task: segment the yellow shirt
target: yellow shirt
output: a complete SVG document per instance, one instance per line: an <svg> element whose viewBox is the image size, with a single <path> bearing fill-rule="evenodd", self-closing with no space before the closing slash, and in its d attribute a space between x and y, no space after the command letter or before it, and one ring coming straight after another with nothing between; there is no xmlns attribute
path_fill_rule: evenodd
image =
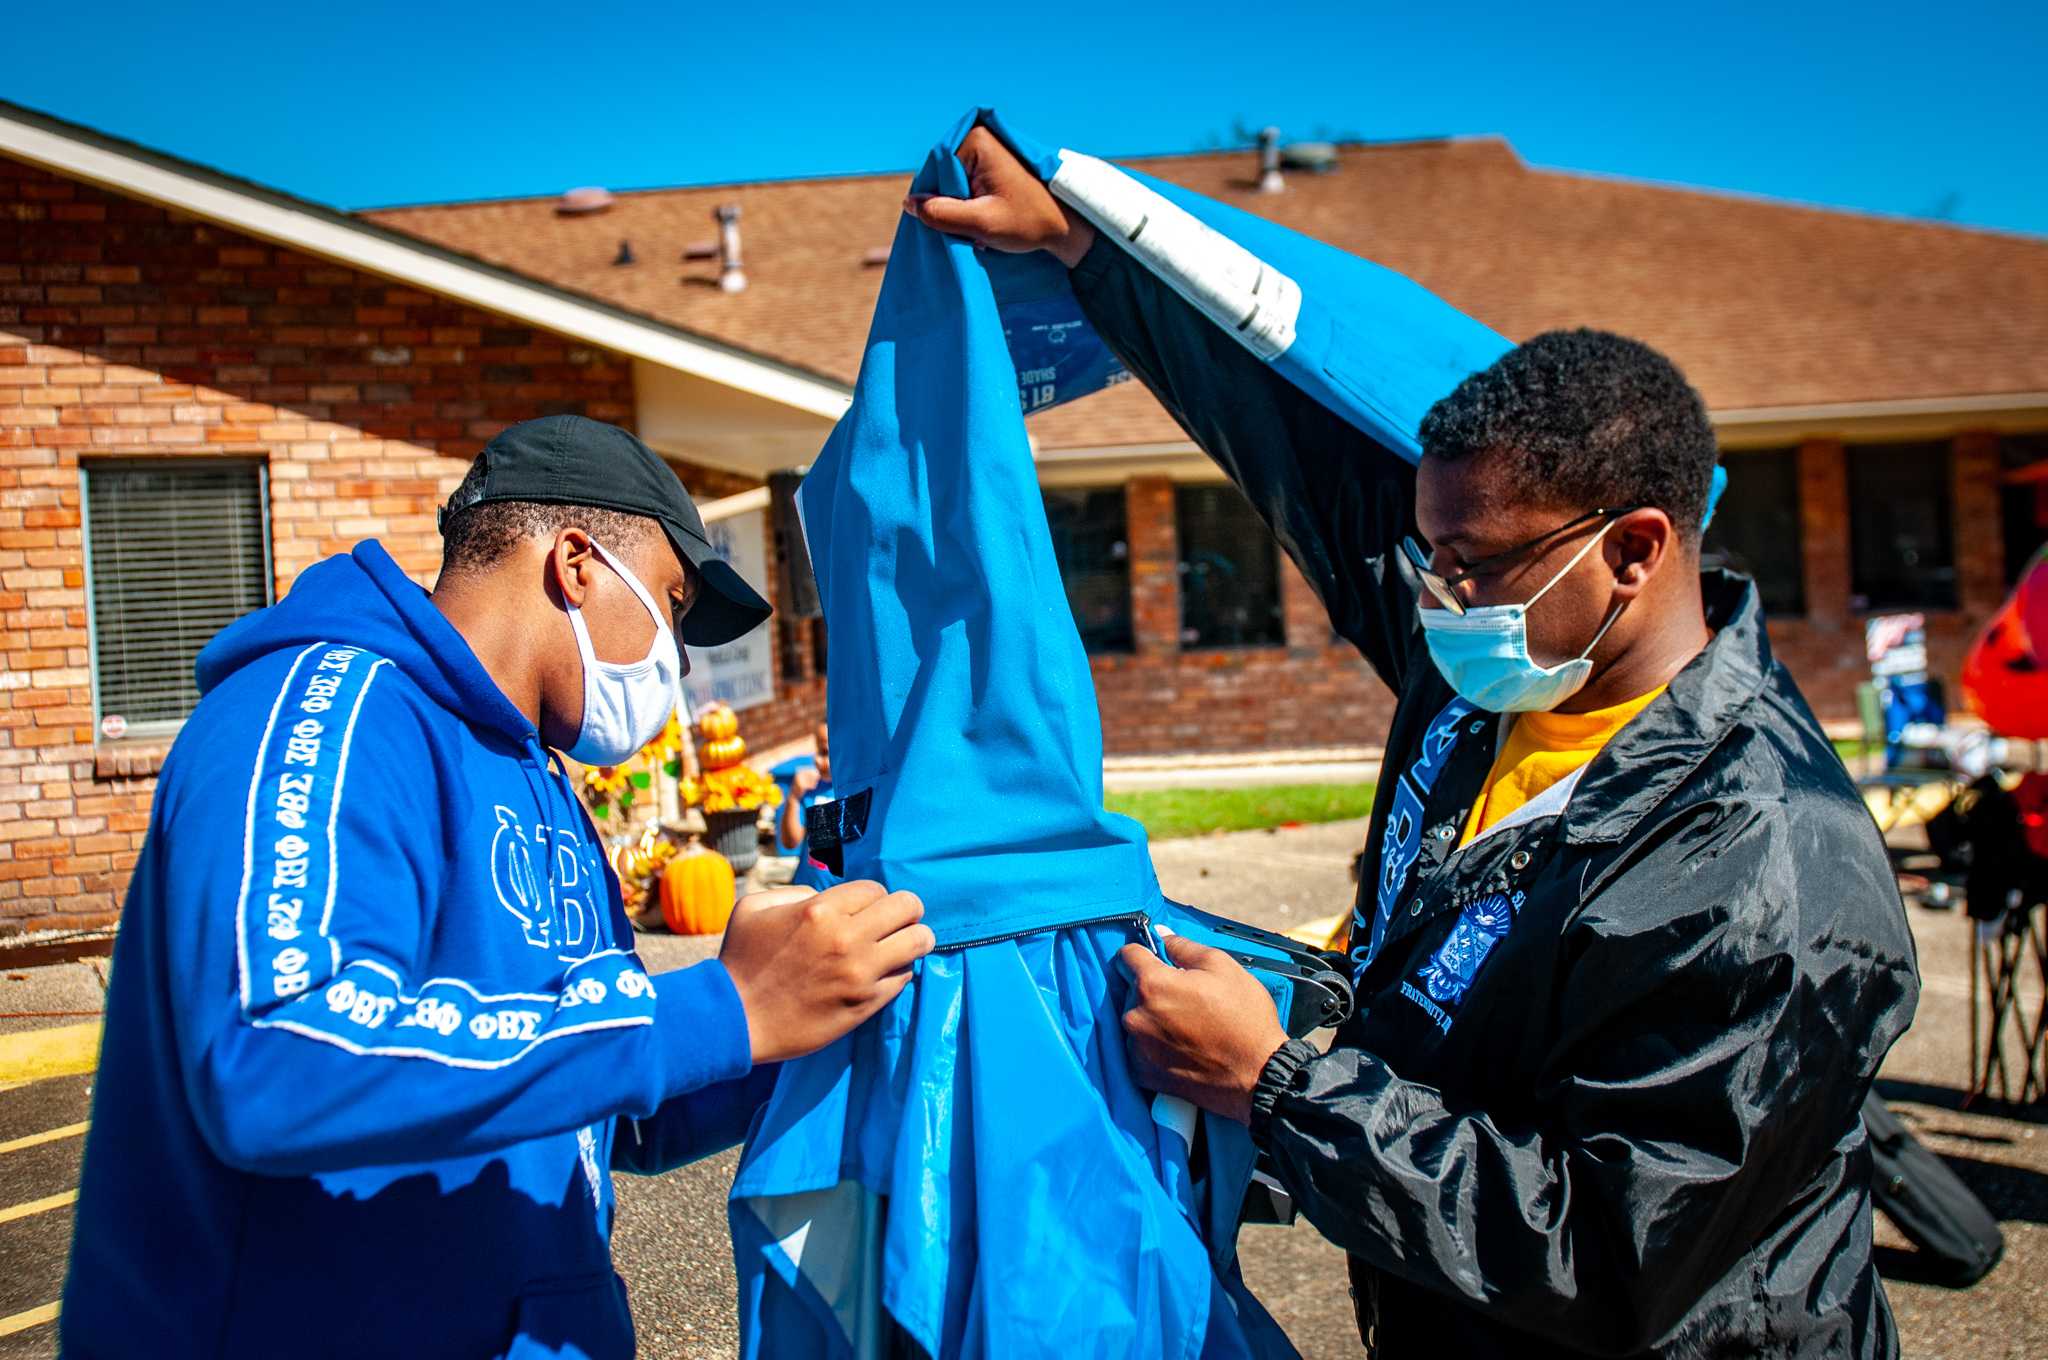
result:
<svg viewBox="0 0 2048 1360"><path fill-rule="evenodd" d="M1489 774L1485 790L1474 805L1460 842L1461 847L1590 762L1609 740L1668 687L1664 686L1613 707L1584 713L1531 712L1516 715Z"/></svg>

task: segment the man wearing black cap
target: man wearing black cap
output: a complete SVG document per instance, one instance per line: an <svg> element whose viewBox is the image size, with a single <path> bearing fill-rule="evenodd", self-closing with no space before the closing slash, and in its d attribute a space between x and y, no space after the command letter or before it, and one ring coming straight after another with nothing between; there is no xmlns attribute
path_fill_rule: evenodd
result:
<svg viewBox="0 0 2048 1360"><path fill-rule="evenodd" d="M487 446L443 512L444 568L433 592L422 591L375 541L307 570L284 600L227 628L198 659L202 699L167 759L122 921L62 1321L65 1354L629 1356L634 1336L622 1286L610 1265L611 1168L655 1172L738 1142L772 1079L772 1063L829 1044L892 999L932 940L915 898L862 883L754 899L734 916L718 959L652 979L636 958L615 883L552 746L587 764L620 762L656 735L680 699L683 642L716 646L765 620L769 607L710 549L697 511L660 458L623 429L562 415L511 427Z"/></svg>

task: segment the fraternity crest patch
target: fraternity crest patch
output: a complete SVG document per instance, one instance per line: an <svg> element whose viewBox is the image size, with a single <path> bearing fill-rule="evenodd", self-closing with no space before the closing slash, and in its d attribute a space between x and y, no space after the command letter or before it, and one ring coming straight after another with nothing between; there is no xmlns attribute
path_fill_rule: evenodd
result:
<svg viewBox="0 0 2048 1360"><path fill-rule="evenodd" d="M1513 925L1526 896L1521 891L1490 893L1466 905L1446 939L1418 972L1413 986L1404 986L1401 992L1422 1007L1441 1031L1448 1032L1452 1017L1488 956Z"/></svg>

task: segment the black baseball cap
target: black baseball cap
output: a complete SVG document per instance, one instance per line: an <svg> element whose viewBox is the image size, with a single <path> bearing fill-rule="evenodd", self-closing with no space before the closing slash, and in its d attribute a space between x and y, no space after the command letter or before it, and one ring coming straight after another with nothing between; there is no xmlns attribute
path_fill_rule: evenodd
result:
<svg viewBox="0 0 2048 1360"><path fill-rule="evenodd" d="M459 505L453 498L441 509L440 522L472 505L511 501L582 506L647 517L659 521L676 553L699 572L703 588L682 622L682 641L705 648L732 641L768 619L772 607L711 547L700 515L672 469L645 443L621 427L575 415L552 415L512 425L490 440L478 456L484 467L480 492L467 493Z"/></svg>

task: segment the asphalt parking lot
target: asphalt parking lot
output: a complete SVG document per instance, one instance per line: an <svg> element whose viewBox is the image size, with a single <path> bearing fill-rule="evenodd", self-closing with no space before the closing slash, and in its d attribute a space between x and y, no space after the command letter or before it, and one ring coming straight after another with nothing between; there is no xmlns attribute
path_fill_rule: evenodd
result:
<svg viewBox="0 0 2048 1360"><path fill-rule="evenodd" d="M2048 1107L1959 1110L1969 1043L1970 924L1957 915L1914 910L1925 988L1918 1020L1885 1068L1883 1090L1907 1124L1951 1164L2003 1221L2006 1259L1984 1282L1965 1292L1914 1282L1915 1260L1886 1222L1877 1225L1882 1259L1907 1356L2039 1357L2048 1350ZM0 1020L0 1043L34 1028L50 1074L0 1089L0 1359L55 1355L54 1306L62 1285L84 1124L90 1114L90 1020L61 1016ZM736 1355L734 1280L723 1211L734 1158L729 1154L657 1179L620 1178L615 1253L632 1295L643 1357L715 1357ZM1346 866L1364 828L1348 823L1164 842L1153 847L1163 886L1176 898L1282 929L1330 912L1350 897ZM1306 1225L1246 1228L1241 1245L1246 1278L1308 1357L1357 1355L1340 1255ZM9 971L0 955L0 1012L95 1010L102 982L93 964ZM713 941L644 937L643 951L657 971L686 965L712 952ZM2031 985L2020 994L2020 1011L2032 1017L2042 1000Z"/></svg>

